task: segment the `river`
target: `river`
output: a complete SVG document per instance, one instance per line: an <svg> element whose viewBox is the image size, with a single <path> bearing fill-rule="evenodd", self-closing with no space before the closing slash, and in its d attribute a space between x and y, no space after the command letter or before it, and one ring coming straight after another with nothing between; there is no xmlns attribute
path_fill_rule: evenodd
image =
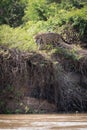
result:
<svg viewBox="0 0 87 130"><path fill-rule="evenodd" d="M1 113L0 118L0 130L87 130L87 114L50 114L44 115L46 114L39 115L41 114L35 115L36 114L28 115L2 115Z"/></svg>

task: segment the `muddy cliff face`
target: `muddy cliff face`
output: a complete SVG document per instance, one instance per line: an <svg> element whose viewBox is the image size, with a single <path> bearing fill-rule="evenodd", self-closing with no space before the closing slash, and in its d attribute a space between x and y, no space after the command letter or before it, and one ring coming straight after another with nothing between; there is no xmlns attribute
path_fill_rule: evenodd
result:
<svg viewBox="0 0 87 130"><path fill-rule="evenodd" d="M87 112L87 85L86 58L85 56L78 60L74 58L73 59L71 55L68 55L68 57L61 52L60 54L60 51L55 53L50 54L50 59L46 57L43 53L37 53L39 54L32 52L33 53L22 52L16 49L10 49L1 46L0 49L0 113L39 113L41 112L46 113L51 112L49 113L58 112L77 112L75 111L83 112Z"/></svg>

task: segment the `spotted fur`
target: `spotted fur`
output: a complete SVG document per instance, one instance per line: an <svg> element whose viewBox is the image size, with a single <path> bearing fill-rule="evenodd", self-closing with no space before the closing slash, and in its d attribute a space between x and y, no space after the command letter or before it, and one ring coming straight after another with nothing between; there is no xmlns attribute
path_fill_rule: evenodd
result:
<svg viewBox="0 0 87 130"><path fill-rule="evenodd" d="M38 49L40 50L45 49L43 48L47 45L52 45L54 47L58 46L60 43L65 43L65 42L61 35L60 35L56 33L40 33L42 34L37 34L34 38L37 45L38 45Z"/></svg>

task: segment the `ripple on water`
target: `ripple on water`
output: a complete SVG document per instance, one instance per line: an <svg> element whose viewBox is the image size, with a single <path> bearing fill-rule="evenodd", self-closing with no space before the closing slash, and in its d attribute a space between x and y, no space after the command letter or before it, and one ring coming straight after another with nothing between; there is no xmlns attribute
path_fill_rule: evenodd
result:
<svg viewBox="0 0 87 130"><path fill-rule="evenodd" d="M54 126L52 125L59 126L63 126L61 127L66 126L75 126L80 125L78 126L86 125L87 127L87 122L35 122L31 123L32 125L33 126L44 126L42 125L47 126Z"/></svg>

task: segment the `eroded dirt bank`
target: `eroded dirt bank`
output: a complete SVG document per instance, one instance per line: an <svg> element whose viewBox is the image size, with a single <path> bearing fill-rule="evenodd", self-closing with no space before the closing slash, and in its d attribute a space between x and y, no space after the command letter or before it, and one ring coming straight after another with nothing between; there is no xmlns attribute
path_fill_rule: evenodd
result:
<svg viewBox="0 0 87 130"><path fill-rule="evenodd" d="M0 113L44 113L63 112L77 112L75 111L83 112L87 112L87 64L86 51L79 50L77 51L73 54L72 47L68 46L63 46L61 45L55 53L50 54L49 58L48 58L42 53L32 53L22 52L16 49L9 49L5 47L0 46ZM71 52L67 53L67 48ZM78 57L79 53L79 51L81 55L82 56Z"/></svg>

